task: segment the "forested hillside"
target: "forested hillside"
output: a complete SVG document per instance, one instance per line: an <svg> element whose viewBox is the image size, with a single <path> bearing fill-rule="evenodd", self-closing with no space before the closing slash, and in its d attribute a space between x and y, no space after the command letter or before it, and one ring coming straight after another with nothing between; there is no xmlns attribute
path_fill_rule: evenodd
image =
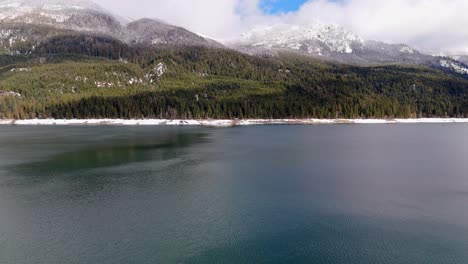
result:
<svg viewBox="0 0 468 264"><path fill-rule="evenodd" d="M428 68L394 65L362 67L328 63L292 54L282 54L277 57L256 57L221 48L129 45L109 37L74 34L53 35L34 49L25 42L23 48L28 51L21 55L0 55L0 118L169 118L359 118L428 117L468 117L468 80Z"/></svg>

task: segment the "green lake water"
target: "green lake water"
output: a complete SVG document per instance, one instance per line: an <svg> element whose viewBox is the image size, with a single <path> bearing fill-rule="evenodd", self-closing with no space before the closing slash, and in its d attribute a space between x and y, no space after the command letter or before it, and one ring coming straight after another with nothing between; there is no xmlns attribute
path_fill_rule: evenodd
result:
<svg viewBox="0 0 468 264"><path fill-rule="evenodd" d="M0 126L0 264L27 263L113 263L303 263L384 264L389 263L426 264L468 264L468 126L464 124L415 125L328 125L306 126L262 126L227 128L177 127L75 126L54 127Z"/></svg>

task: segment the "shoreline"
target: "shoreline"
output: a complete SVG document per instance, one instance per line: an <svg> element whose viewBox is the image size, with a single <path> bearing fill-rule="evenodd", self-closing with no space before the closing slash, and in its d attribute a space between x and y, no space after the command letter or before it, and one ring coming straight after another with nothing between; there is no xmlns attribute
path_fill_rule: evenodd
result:
<svg viewBox="0 0 468 264"><path fill-rule="evenodd" d="M249 126L254 125L301 125L342 124L468 124L468 118L423 118L419 119L259 119L225 120L206 119L200 120L188 120L148 119L39 119L17 120L0 120L0 125L39 125L43 126L62 125L114 125L137 126L196 126L219 127Z"/></svg>

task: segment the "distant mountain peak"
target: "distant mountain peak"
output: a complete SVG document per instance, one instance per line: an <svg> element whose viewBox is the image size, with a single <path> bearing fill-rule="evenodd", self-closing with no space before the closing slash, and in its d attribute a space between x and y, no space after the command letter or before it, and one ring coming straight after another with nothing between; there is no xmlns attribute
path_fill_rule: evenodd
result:
<svg viewBox="0 0 468 264"><path fill-rule="evenodd" d="M7 22L23 22L27 23L29 22L33 23L38 21L38 17L49 18L53 20L49 23L55 22L60 23L69 18L71 13L86 12L96 12L109 15L111 14L100 6L91 1L85 0L0 0L0 20ZM26 19L21 19L22 17L26 17Z"/></svg>
<svg viewBox="0 0 468 264"><path fill-rule="evenodd" d="M322 59L354 64L367 65L372 65L392 63L423 65L439 68L441 67L438 57L434 57L420 52L405 44L390 44L378 41L366 40L341 26L324 24L316 21L315 23L302 25L284 24L278 24L256 28L244 34L236 41L229 43L231 47L245 53L256 55L276 55L283 51L295 52L304 55L318 57Z"/></svg>
<svg viewBox="0 0 468 264"><path fill-rule="evenodd" d="M89 9L99 11L104 11L104 9L92 1L84 0L0 0L0 9L10 8L15 9L18 11L30 9L29 10L37 9L52 10L77 9Z"/></svg>
<svg viewBox="0 0 468 264"><path fill-rule="evenodd" d="M274 48L282 48L297 50L301 50L314 55L323 55L324 52L353 53L353 45L365 43L363 39L357 35L348 31L341 27L334 25L329 25L318 23L304 25L278 24L265 27L256 28L242 35L239 41L240 45L250 45L255 47Z"/></svg>
<svg viewBox="0 0 468 264"><path fill-rule="evenodd" d="M25 52L15 47L22 47L27 42L34 43L31 49L46 41L52 36L67 34L88 34L109 37L131 44L148 45L166 45L223 47L219 43L202 37L183 28L172 25L157 19L149 19L145 18L133 21L119 17L107 11L91 1L85 0L0 0L0 48L12 53Z"/></svg>
<svg viewBox="0 0 468 264"><path fill-rule="evenodd" d="M125 21L119 17L112 14L93 2L88 0L0 0L0 22L5 23L1 26L8 28L8 24L39 25L49 26L62 29L89 32L100 33L112 36L119 36L122 25Z"/></svg>
<svg viewBox="0 0 468 264"><path fill-rule="evenodd" d="M126 27L126 42L142 44L147 44L154 45L161 44L165 45L169 44L187 46L202 46L221 47L221 44L220 44L189 31L184 28L172 25L160 20L156 19L144 18L128 23Z"/></svg>

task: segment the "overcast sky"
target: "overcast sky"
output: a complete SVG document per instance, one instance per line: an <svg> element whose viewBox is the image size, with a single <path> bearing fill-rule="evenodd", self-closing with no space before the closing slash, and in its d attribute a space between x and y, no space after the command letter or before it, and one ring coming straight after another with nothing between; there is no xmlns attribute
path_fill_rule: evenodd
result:
<svg viewBox="0 0 468 264"><path fill-rule="evenodd" d="M278 23L307 24L316 21L340 25L360 35L366 39L374 39L394 43L406 43L421 49L432 52L445 52L453 54L461 53L468 54L468 0L124 0L94 0L105 8L119 15L135 19L143 17L158 18L174 24L182 26L197 33L220 40L226 40L231 39L256 26Z"/></svg>

